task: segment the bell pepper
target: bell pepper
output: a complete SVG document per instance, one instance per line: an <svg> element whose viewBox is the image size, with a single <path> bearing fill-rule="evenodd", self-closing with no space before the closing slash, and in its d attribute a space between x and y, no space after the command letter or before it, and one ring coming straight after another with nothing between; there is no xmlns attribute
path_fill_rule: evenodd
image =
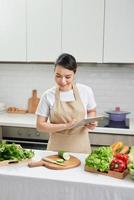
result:
<svg viewBox="0 0 134 200"><path fill-rule="evenodd" d="M127 154L119 153L115 155L114 156L114 157L120 160L124 161L124 162L127 166L129 159L129 158Z"/></svg>
<svg viewBox="0 0 134 200"><path fill-rule="evenodd" d="M115 143L114 142L111 146L113 152L113 156L114 155L121 151L124 145L125 144L121 141Z"/></svg>
<svg viewBox="0 0 134 200"><path fill-rule="evenodd" d="M127 165L123 162L125 161L120 160L115 158L115 159L112 160L110 164L110 170L111 170L118 172L122 172L126 169Z"/></svg>

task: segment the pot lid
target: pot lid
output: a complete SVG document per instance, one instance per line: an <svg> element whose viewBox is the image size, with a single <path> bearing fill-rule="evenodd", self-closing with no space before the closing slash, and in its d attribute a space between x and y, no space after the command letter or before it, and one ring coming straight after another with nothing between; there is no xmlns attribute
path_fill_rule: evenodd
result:
<svg viewBox="0 0 134 200"><path fill-rule="evenodd" d="M115 110L107 111L105 112L108 114L130 114L130 112L126 111L122 111L121 112L120 107L115 107Z"/></svg>

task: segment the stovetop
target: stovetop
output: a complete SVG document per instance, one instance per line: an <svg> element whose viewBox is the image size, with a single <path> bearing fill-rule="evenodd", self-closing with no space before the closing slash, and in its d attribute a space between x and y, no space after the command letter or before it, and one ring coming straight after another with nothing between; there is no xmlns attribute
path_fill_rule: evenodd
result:
<svg viewBox="0 0 134 200"><path fill-rule="evenodd" d="M105 118L98 123L98 127L111 128L118 128L125 129L129 129L129 119L128 118L124 121L118 121L120 122L116 121L118 122L114 121L108 119L110 118L104 117Z"/></svg>

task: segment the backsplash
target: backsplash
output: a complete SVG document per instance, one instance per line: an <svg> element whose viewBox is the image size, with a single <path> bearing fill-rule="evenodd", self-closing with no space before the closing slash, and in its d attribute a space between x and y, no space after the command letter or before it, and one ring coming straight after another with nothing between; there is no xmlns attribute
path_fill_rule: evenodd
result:
<svg viewBox="0 0 134 200"><path fill-rule="evenodd" d="M120 106L122 110L131 111L134 115L134 65L130 64L126 65L127 64L79 64L76 79L79 82L91 86L94 92L97 104L97 109L99 113L112 109L116 106ZM22 108L26 109L27 107L28 98L31 97L33 89L37 89L39 98L43 92L54 84L54 64L41 64L7 63L0 63L0 102L4 102L8 106L13 106Z"/></svg>

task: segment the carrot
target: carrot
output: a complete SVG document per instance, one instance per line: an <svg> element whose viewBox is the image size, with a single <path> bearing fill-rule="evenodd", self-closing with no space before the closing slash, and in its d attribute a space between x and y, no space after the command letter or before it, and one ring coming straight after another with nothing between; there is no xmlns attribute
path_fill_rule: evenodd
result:
<svg viewBox="0 0 134 200"><path fill-rule="evenodd" d="M129 147L128 146L124 146L120 152L120 153L125 154L127 154L129 151Z"/></svg>

